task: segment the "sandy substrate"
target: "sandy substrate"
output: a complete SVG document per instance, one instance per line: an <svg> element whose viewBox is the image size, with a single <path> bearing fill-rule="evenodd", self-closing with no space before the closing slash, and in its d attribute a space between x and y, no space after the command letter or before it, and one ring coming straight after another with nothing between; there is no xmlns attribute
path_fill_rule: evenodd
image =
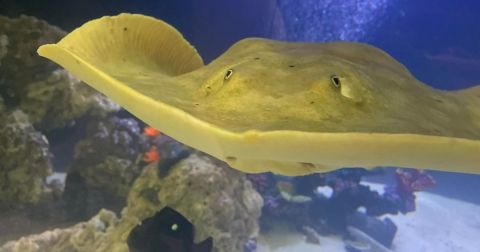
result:
<svg viewBox="0 0 480 252"><path fill-rule="evenodd" d="M417 211L406 215L389 216L399 228L391 250L399 252L480 252L480 206L470 203L429 193L417 193ZM309 244L304 241L304 236L285 224L277 223L272 232L262 233L258 240L258 252L344 252L344 242L338 237L333 236L327 237L320 237L320 245ZM38 223L29 221L25 222L28 218L16 215L14 216L3 216L0 221L0 244L7 240L18 238L21 233L25 234L26 230L30 233L40 232L51 225L44 223ZM372 188L381 192L382 185L369 183ZM385 252L379 250L369 252ZM72 224L61 224L63 226ZM470 192L474 194L479 192Z"/></svg>
<svg viewBox="0 0 480 252"><path fill-rule="evenodd" d="M476 252L480 251L480 206L465 202L428 193L417 193L417 211L406 215L389 216L399 228L393 244L392 251L405 252ZM321 237L321 245L314 245L305 243L302 235L280 224L273 232L262 235L259 241L259 252L312 252L316 251L341 252L345 251L343 242L338 237ZM373 185L376 189L382 186Z"/></svg>

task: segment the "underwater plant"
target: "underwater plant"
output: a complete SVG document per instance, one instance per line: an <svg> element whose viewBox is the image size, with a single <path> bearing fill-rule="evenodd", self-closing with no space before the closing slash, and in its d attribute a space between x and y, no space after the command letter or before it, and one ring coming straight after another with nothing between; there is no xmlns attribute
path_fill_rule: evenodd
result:
<svg viewBox="0 0 480 252"><path fill-rule="evenodd" d="M264 205L260 222L263 229L268 229L272 219L277 219L289 220L301 233L307 227L323 234L337 234L348 236L347 227L354 227L366 232L385 246L389 247L394 237L396 230L394 223L386 217L383 221L373 219L386 214L404 214L415 211L415 193L435 184L433 178L424 171L412 169L395 169L395 177L396 181L395 185L386 185L382 194L361 183L362 177L375 174L382 171L378 170L371 171L359 168L354 169L342 169L334 172L314 174L291 178L274 175L270 173L250 174L247 177L261 194L264 200ZM282 191L288 190L302 196L302 199L311 199L297 201L289 200L282 196ZM375 230L370 229L367 225L375 225ZM363 208L364 212L358 211Z"/></svg>
<svg viewBox="0 0 480 252"><path fill-rule="evenodd" d="M410 212L415 211L415 197L414 193L424 190L424 189L432 186L436 183L432 176L428 175L425 170L397 169L395 171L396 186L387 186L385 189L384 198L397 206L398 211L404 214ZM373 209L369 212L373 215L378 215L382 214L381 211L373 213ZM393 214L397 214L394 211Z"/></svg>

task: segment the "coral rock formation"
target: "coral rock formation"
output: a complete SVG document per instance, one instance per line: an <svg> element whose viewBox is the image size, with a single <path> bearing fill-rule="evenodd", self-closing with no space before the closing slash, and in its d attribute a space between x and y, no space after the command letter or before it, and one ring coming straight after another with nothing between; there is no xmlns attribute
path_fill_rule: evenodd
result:
<svg viewBox="0 0 480 252"><path fill-rule="evenodd" d="M40 252L44 251L55 252L61 252L100 251L95 249L101 247L106 240L106 236L107 232L114 228L118 220L114 213L107 210L102 210L88 222L83 222L69 228L61 229L55 229L50 231L46 231L40 234L23 237L16 241L8 242L0 248L0 252Z"/></svg>
<svg viewBox="0 0 480 252"><path fill-rule="evenodd" d="M88 184L94 187L119 196L126 196L133 181L139 174L141 170L138 164L139 154L146 150L146 138L141 135L141 130L138 123L135 119L123 119L116 117L109 117L107 119L92 123L87 129L87 137L76 144L73 166L73 170L77 171L86 179Z"/></svg>
<svg viewBox="0 0 480 252"><path fill-rule="evenodd" d="M158 179L155 167L149 166L135 183L129 195L127 208L123 212L123 217L117 235L124 237L138 223L142 220L149 217L164 207L169 206L175 209L191 221L196 226L196 240L200 241L210 236L214 239L214 252L231 252L242 251L245 243L252 237L256 237L258 233L257 219L260 215L263 202L260 195L254 190L251 184L242 173L238 172L207 156L192 154L189 158L182 160L163 179Z"/></svg>
<svg viewBox="0 0 480 252"><path fill-rule="evenodd" d="M33 17L21 16L17 18L8 18L0 15L0 93L9 108L19 107L29 116L30 120L35 127L43 131L48 131L56 128L60 128L72 123L77 118L88 112L96 115L118 110L118 106L86 85L71 76L65 70L60 70L58 66L38 56L35 50L42 44L56 42L66 34L59 29Z"/></svg>
<svg viewBox="0 0 480 252"><path fill-rule="evenodd" d="M49 231L42 234L25 237L17 241L12 241L0 248L1 252L11 252L67 251L76 252L105 251L128 252L126 241L129 233L138 223L154 214L166 206L174 208L192 222L196 229L196 241L212 236L214 243L214 252L241 252L245 243L258 235L258 228L257 219L260 215L263 202L260 195L254 190L251 184L242 173L238 172L211 158L200 154L193 154L175 165L166 176L159 178L157 166L151 165L146 168L135 182L129 194L127 206L122 212L122 217L118 220L113 213L102 210L99 214L88 222L79 224L71 228L60 230Z"/></svg>
<svg viewBox="0 0 480 252"><path fill-rule="evenodd" d="M51 169L48 143L44 136L36 130L46 134L55 129L60 129L74 124L76 119L88 115L99 117L105 117L109 112L118 111L119 107L108 99L73 77L67 72L56 65L38 56L36 50L42 44L56 42L66 34L58 28L33 17L21 16L17 18L11 18L0 16L0 111L1 115L0 136L0 187L0 205L9 202L16 202L20 204L37 202L42 192L43 180Z"/></svg>
<svg viewBox="0 0 480 252"><path fill-rule="evenodd" d="M17 110L7 114L0 98L0 101L0 140L0 206L7 207L31 203L36 203L40 198L44 190L43 178L51 172L50 154L48 150L49 145L47 139L39 132L35 130L24 113Z"/></svg>
<svg viewBox="0 0 480 252"><path fill-rule="evenodd" d="M97 93L91 88L72 76L67 72L63 70L54 70L46 79L34 82L25 87L25 93L23 93L20 102L19 107L32 118L32 123L40 129L47 131L52 129L64 127L74 123L74 119L78 118L86 114L103 117L110 112L118 110L118 106L110 100L102 95Z"/></svg>
<svg viewBox="0 0 480 252"><path fill-rule="evenodd" d="M147 147L146 138L142 134L138 122L132 118L123 119L114 116L95 122L90 123L87 127L86 137L78 142L75 147L74 158L72 167L67 176L64 198L67 204L67 208L70 209L67 213L70 218L76 220L83 219L96 213L100 208L105 207L112 209L121 209L124 205L129 189L143 168L143 164L139 161L141 154Z"/></svg>

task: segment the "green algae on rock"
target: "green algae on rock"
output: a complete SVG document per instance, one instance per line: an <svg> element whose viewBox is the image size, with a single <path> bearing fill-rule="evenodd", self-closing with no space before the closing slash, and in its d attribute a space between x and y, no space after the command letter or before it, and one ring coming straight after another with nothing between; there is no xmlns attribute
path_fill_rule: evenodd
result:
<svg viewBox="0 0 480 252"><path fill-rule="evenodd" d="M56 41L66 34L60 29L34 17L22 16L15 18L0 16L0 75L3 79L0 83L0 94L5 100L9 108L20 108L29 116L29 120L36 128L45 132L71 124L74 120L86 114L102 116L110 112L116 111L120 108L104 96L99 94L57 66L35 55L36 48L42 44Z"/></svg>
<svg viewBox="0 0 480 252"><path fill-rule="evenodd" d="M42 252L46 251L51 252L79 252L106 251L104 250L96 250L102 247L104 243L109 242L106 239L106 234L115 227L119 220L113 212L106 210L101 210L97 215L93 217L88 221L79 223L70 228L48 230L42 233L27 236L15 241L8 242L0 247L0 252Z"/></svg>
<svg viewBox="0 0 480 252"><path fill-rule="evenodd" d="M214 239L214 252L242 252L244 243L250 238L257 237L259 230L257 220L260 215L263 204L262 199L242 173L228 168L224 164L202 154L193 154L176 164L164 178L158 178L156 166L147 166L135 182L129 194L126 207L122 210L121 218L117 218L114 213L103 210L95 217L85 223L81 223L71 228L60 230L48 231L42 234L24 237L16 241L9 242L0 248L1 252L30 252L53 251L88 252L92 251L103 252L129 252L126 240L130 232L138 223L154 214L166 206L170 207L178 211L193 223L196 229L196 240L202 240L210 236Z"/></svg>
<svg viewBox="0 0 480 252"><path fill-rule="evenodd" d="M253 188L251 184L242 173L230 169L221 162L201 154L193 154L176 164L164 178L158 178L156 166L149 166L133 185L127 201L127 206L122 213L122 221L116 237L123 241L134 226L142 220L151 216L164 207L168 206L174 209L190 220L196 228L196 241L201 241L210 236L214 239L214 252L242 252L244 243L250 238L257 236L259 231L257 220L260 215L263 204L262 198Z"/></svg>
<svg viewBox="0 0 480 252"><path fill-rule="evenodd" d="M54 71L44 79L39 81L33 82L26 86L24 92L21 96L19 107L32 118L32 123L38 128L47 131L72 125L75 120L87 114L100 118L105 117L108 113L117 111L120 107L104 96L93 92L95 91L65 71L59 69Z"/></svg>
<svg viewBox="0 0 480 252"><path fill-rule="evenodd" d="M18 110L11 112L6 112L0 98L0 123L0 189L0 207L20 206L26 204L33 204L38 202L45 189L43 180L51 173L51 157L49 151L49 144L44 135L34 129L28 120L28 117L22 111Z"/></svg>
<svg viewBox="0 0 480 252"><path fill-rule="evenodd" d="M147 149L146 140L141 131L140 124L134 119L111 116L87 124L85 137L75 144L74 158L67 176L65 190L63 198L70 210L66 213L69 219L75 220L84 219L96 213L100 208L104 207L114 210L119 210L123 207L130 188L134 181L142 171L144 164L138 161Z"/></svg>

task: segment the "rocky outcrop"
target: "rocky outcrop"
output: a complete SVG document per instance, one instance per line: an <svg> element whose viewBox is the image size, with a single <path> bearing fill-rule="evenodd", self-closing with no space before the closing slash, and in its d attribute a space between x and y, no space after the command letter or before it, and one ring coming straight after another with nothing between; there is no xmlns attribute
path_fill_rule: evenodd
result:
<svg viewBox="0 0 480 252"><path fill-rule="evenodd" d="M113 212L102 210L87 222L82 222L70 228L47 231L37 235L29 235L0 247L0 252L27 251L86 251L129 251L125 241L130 232L138 223L154 214L166 206L173 208L190 220L196 227L196 240L213 237L215 252L243 252L243 246L250 238L258 236L258 221L263 203L262 199L243 174L203 154L190 154L190 149L165 136L147 136L142 133L139 122L132 118L120 118L113 116L108 112L117 111L119 107L54 64L38 56L35 51L40 45L57 41L65 34L61 30L35 18L23 16L13 19L0 16L0 207L31 204L27 212L43 218L43 209L55 216L54 220L63 221L62 214L84 220L103 207L117 210L123 208L120 218ZM51 171L49 144L42 132L58 140L57 130L73 129L79 136L70 142L60 144L68 148L75 145L74 155L66 180L65 189L62 196L62 186L46 185L45 178ZM144 159L145 153L158 150L159 159ZM88 125L84 133L82 127L70 127L80 118ZM29 222L31 215L24 214L22 221ZM111 207L117 198L121 201L117 208ZM66 209L64 213L57 209Z"/></svg>
<svg viewBox="0 0 480 252"><path fill-rule="evenodd" d="M89 221L80 223L72 227L63 229L56 229L39 234L23 237L16 241L8 242L0 248L0 252L42 252L46 251L53 252L59 252L100 251L95 249L101 247L103 242L107 242L107 233L113 229L118 221L118 219L113 212L106 210L102 210Z"/></svg>
<svg viewBox="0 0 480 252"><path fill-rule="evenodd" d="M128 198L127 206L122 213L122 220L116 232L118 246L125 243L123 239L137 223L151 216L156 212L166 206L174 208L192 222L196 228L196 240L200 241L210 236L214 239L214 252L238 252L243 251L243 246L249 238L257 236L259 230L257 219L260 215L263 204L261 196L253 189L252 185L246 178L244 174L230 168L214 159L203 155L193 154L188 158L179 162L166 177L158 179L156 167L148 167L133 185Z"/></svg>
<svg viewBox="0 0 480 252"><path fill-rule="evenodd" d="M74 158L71 168L67 176L65 191L63 197L67 205L67 217L72 220L82 220L98 212L100 208L106 208L119 210L123 207L131 185L141 172L145 164L141 162L142 155L147 148L147 139L142 134L139 123L133 118L120 118L113 116L88 124L86 132L86 136L75 145Z"/></svg>
<svg viewBox="0 0 480 252"><path fill-rule="evenodd" d="M199 241L211 236L213 240L215 252L243 252L243 246L249 238L258 236L258 226L257 219L260 215L263 203L261 198L243 174L227 167L222 163L204 155L194 154L175 165L165 177L159 178L157 168L153 165L147 167L135 182L129 194L127 206L123 209L121 218L117 219L113 213L103 210L89 221L85 223L81 223L71 228L44 232L43 234L29 236L5 244L0 251L5 252L14 252L65 251L74 252L105 251L128 252L126 240L131 230L143 220L153 215L158 211L167 206L175 209L191 221L196 229L195 239Z"/></svg>
<svg viewBox="0 0 480 252"><path fill-rule="evenodd" d="M6 207L19 206L38 202L44 191L44 185L43 180L51 171L51 166L49 148L48 142L44 135L34 129L28 120L28 117L22 111L18 110L8 113L5 109L0 98L0 193L0 207Z"/></svg>
<svg viewBox="0 0 480 252"><path fill-rule="evenodd" d="M51 169L48 141L42 133L47 133L54 129L62 128L73 125L76 119L89 115L100 118L113 111L117 111L119 107L108 99L73 77L67 72L49 61L38 56L36 50L41 44L54 43L66 34L58 28L36 18L24 16L17 18L8 18L0 15L0 118L0 175L0 204L4 205L9 202L15 205L37 202L42 193L45 176L50 173Z"/></svg>
<svg viewBox="0 0 480 252"><path fill-rule="evenodd" d="M66 34L58 28L36 18L24 16L12 19L0 15L0 93L9 108L19 108L27 114L35 128L44 132L70 125L78 118L86 114L98 115L102 116L109 112L116 111L119 107L103 96L73 77L53 63L37 55L36 51L39 46L48 43L55 43Z"/></svg>

